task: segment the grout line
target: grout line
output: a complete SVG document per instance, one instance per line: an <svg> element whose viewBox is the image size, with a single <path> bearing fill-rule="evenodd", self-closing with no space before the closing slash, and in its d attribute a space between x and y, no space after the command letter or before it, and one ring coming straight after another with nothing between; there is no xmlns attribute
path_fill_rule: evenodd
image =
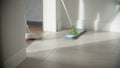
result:
<svg viewBox="0 0 120 68"><path fill-rule="evenodd" d="M57 49L55 48L48 54L48 57L47 55L43 61L44 62L53 52Z"/></svg>

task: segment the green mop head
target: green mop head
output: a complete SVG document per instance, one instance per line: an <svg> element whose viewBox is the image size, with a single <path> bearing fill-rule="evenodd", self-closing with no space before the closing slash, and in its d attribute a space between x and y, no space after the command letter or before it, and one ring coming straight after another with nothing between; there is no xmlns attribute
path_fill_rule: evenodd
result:
<svg viewBox="0 0 120 68"><path fill-rule="evenodd" d="M75 39L84 34L87 30L85 29L76 29L74 25L72 27L72 31L68 34L65 35L65 38L71 39Z"/></svg>
<svg viewBox="0 0 120 68"><path fill-rule="evenodd" d="M78 33L74 25L72 25L72 30L70 34L73 35L77 35Z"/></svg>

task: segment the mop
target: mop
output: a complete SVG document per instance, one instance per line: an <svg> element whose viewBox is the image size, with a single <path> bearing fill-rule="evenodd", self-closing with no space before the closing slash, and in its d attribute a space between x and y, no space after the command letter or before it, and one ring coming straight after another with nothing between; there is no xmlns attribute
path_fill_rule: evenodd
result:
<svg viewBox="0 0 120 68"><path fill-rule="evenodd" d="M61 2L65 11L66 14L69 22L72 28L72 31L69 33L65 35L65 38L71 39L75 39L84 34L87 30L85 29L76 29L75 25L73 24L70 16L67 9L65 4L63 0L61 0Z"/></svg>

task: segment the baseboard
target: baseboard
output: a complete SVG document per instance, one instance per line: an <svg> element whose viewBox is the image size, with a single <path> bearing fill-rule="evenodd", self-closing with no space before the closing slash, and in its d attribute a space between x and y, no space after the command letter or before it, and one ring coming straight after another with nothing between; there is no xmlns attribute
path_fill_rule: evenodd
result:
<svg viewBox="0 0 120 68"><path fill-rule="evenodd" d="M37 25L35 26L39 25L42 25L44 23L41 21L27 21L27 25Z"/></svg>
<svg viewBox="0 0 120 68"><path fill-rule="evenodd" d="M25 60L26 56L26 48L24 48L22 49L13 56L8 59L8 60L4 62L4 67L7 68L17 68L15 67L21 63L21 62Z"/></svg>

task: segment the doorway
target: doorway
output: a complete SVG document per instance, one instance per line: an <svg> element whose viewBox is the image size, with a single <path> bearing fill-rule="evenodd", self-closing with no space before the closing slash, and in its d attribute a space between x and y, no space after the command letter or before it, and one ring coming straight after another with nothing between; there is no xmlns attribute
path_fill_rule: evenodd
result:
<svg viewBox="0 0 120 68"><path fill-rule="evenodd" d="M26 27L27 31L25 32L32 34L32 36L39 35L41 35L43 32L43 0L25 0L25 11L26 23ZM35 38L27 37L26 40L27 43L29 44L36 40Z"/></svg>

